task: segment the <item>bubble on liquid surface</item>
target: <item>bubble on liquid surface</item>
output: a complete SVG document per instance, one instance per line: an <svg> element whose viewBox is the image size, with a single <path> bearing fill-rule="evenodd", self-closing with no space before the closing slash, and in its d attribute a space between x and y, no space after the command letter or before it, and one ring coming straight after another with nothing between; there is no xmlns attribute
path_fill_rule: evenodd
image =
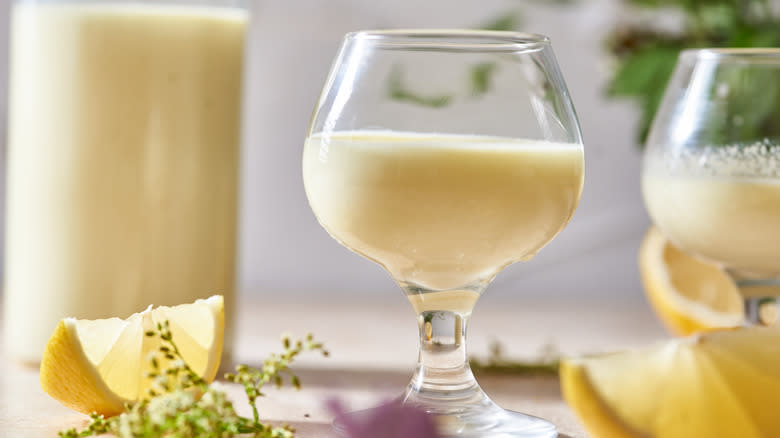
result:
<svg viewBox="0 0 780 438"><path fill-rule="evenodd" d="M723 99L729 96L729 85L726 83L721 83L717 85L716 90L716 96L719 98Z"/></svg>

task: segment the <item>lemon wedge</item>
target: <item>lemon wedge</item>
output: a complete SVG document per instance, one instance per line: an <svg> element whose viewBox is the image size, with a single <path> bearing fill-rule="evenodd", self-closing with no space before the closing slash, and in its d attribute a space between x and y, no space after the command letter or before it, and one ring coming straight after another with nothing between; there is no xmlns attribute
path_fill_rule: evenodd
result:
<svg viewBox="0 0 780 438"><path fill-rule="evenodd" d="M560 372L562 392L566 401L575 412L591 436L603 438L620 437L688 438L693 437L736 437L743 438L780 436L780 424L776 411L780 396L780 332L777 327L752 327L699 334L692 337L675 339L645 349L562 361Z"/></svg>
<svg viewBox="0 0 780 438"><path fill-rule="evenodd" d="M696 332L738 326L744 321L744 303L736 285L729 275L718 266L701 261L681 251L668 241L658 229L652 227L646 234L639 251L639 264L642 280L647 298L656 313L669 330L678 335L686 335Z"/></svg>
<svg viewBox="0 0 780 438"><path fill-rule="evenodd" d="M41 386L46 393L66 406L83 413L95 412L108 416L116 415L123 412L126 403L136 401L147 395L152 381L145 374L152 370L149 358L151 352L157 351L160 345L159 337L145 337L145 332L156 329L156 324L168 320L172 336L187 364L208 383L213 380L218 369L222 350L224 327L224 302L222 296L216 295L209 298L172 307L149 308L126 319L115 318L94 320L83 320L68 318L61 320L47 344L41 360L40 377Z"/></svg>

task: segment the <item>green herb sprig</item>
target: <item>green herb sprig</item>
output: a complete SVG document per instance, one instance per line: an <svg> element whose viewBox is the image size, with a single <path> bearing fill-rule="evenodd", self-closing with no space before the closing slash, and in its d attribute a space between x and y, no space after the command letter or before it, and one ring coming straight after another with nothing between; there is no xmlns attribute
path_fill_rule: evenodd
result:
<svg viewBox="0 0 780 438"><path fill-rule="evenodd" d="M256 398L266 395L261 391L264 385L273 382L278 389L284 385L284 375L288 376L290 384L296 389L302 388L300 378L292 372L289 366L299 354L305 351L319 351L326 357L330 354L324 347L322 343L315 342L312 334L308 334L305 339L292 342L288 336L283 337L284 354L272 354L265 360L261 369L257 369L244 365L237 365L235 374L231 373L225 375L225 379L232 382L242 384L252 409L254 423L259 423L259 415L256 405Z"/></svg>
<svg viewBox="0 0 780 438"><path fill-rule="evenodd" d="M479 374L506 375L518 375L523 376L532 375L557 376L560 362L557 350L551 345L545 345L542 349L540 357L535 360L526 361L507 358L504 354L503 347L499 342L495 341L490 345L489 355L486 360L481 360L474 358L470 360L470 366L474 372Z"/></svg>
<svg viewBox="0 0 780 438"><path fill-rule="evenodd" d="M152 371L146 376L153 381L147 398L126 407L126 412L109 419L92 412L89 424L82 430L71 429L59 432L61 438L74 438L110 434L123 438L156 438L166 437L189 438L228 438L243 434L256 438L293 438L296 434L294 428L286 424L279 426L261 422L256 403L257 398L264 395L262 389L268 382L282 388L286 375L293 388L300 389L301 381L288 367L300 353L317 351L327 357L329 352L309 334L302 340L293 341L287 335L282 338L284 353L273 354L265 360L260 370L246 365L237 365L236 372L224 376L228 381L242 384L253 412L253 419L238 415L226 393L214 385L210 385L194 372L184 360L173 338L168 321L157 324L156 330L146 332L147 337L159 337L162 346L149 359Z"/></svg>

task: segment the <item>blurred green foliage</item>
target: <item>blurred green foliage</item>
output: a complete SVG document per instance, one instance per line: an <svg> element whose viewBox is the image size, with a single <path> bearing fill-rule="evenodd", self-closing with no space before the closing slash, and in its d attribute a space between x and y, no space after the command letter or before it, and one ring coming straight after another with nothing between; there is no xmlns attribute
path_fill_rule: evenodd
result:
<svg viewBox="0 0 780 438"><path fill-rule="evenodd" d="M431 108L438 108L446 106L451 103L453 96L445 94L433 95L426 95L414 92L407 86L404 80L404 71L402 67L395 64L387 79L387 93L390 98L397 101L401 101Z"/></svg>
<svg viewBox="0 0 780 438"><path fill-rule="evenodd" d="M415 82L405 80L403 66L395 64L386 81L386 91L389 98L396 101L400 101L430 108L438 108L445 107L451 104L459 93L455 92L450 94L426 95L413 90L407 82ZM519 2L519 6L503 12L476 26L480 30L505 31L519 31L523 23L522 4L533 3L550 6L560 6L573 3L579 0L524 0ZM469 76L470 96L474 98L487 93L491 88L493 75L497 70L497 64L490 62L474 64L470 67Z"/></svg>
<svg viewBox="0 0 780 438"><path fill-rule="evenodd" d="M639 8L651 8L658 14L667 13L669 9L674 9L683 14L682 30L662 30L654 27L650 19L638 24L619 24L607 39L607 49L618 59L618 64L607 90L608 96L633 98L638 102L642 112L636 139L643 144L680 51L687 48L708 47L780 47L780 17L772 0L623 0ZM780 130L778 115L780 96L780 87L768 86L761 100L771 105L753 106L744 110L752 113L752 117L758 119L753 126L770 134Z"/></svg>
<svg viewBox="0 0 780 438"><path fill-rule="evenodd" d="M521 18L520 11L510 11L501 14L478 26L478 29L482 30L505 31L513 31L518 29L522 21Z"/></svg>
<svg viewBox="0 0 780 438"><path fill-rule="evenodd" d="M732 62L722 65L713 73L712 82L716 97L711 100L708 105L702 107L701 121L706 122L697 130L698 142L713 146L739 144L753 144L767 141L776 145L780 139L780 66L763 63L759 65ZM727 84L728 92L717 92Z"/></svg>

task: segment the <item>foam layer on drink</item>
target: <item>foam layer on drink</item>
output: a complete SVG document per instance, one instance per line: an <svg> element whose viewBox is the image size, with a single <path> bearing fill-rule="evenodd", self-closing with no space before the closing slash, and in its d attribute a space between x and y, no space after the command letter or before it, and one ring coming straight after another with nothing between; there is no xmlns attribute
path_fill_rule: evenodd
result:
<svg viewBox="0 0 780 438"><path fill-rule="evenodd" d="M672 241L686 251L749 275L772 276L780 274L780 145L767 141L754 144L702 148L698 150L677 152L672 156L648 156L642 180L643 193L648 210L653 220Z"/></svg>

